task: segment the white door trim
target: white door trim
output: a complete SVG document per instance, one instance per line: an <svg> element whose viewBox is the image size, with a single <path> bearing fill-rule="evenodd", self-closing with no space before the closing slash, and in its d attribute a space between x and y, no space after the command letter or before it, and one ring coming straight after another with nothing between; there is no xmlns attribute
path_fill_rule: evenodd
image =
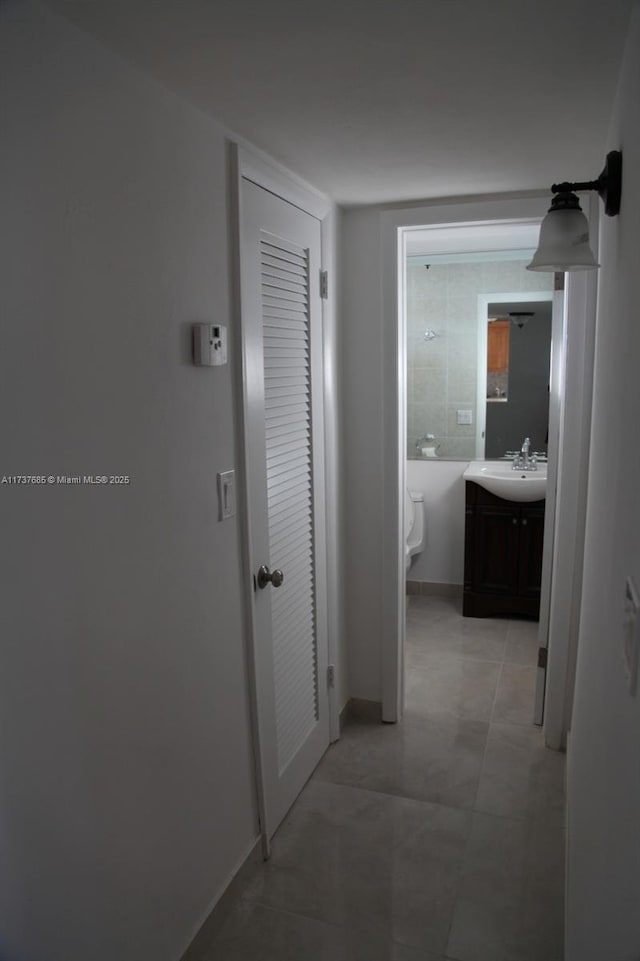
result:
<svg viewBox="0 0 640 961"><path fill-rule="evenodd" d="M252 568L253 556L251 510L247 480L247 444L245 417L247 406L246 386L247 382L246 364L242 343L240 272L240 253L243 204L243 179L247 180L283 199L319 220L321 225L323 264L325 256L325 222L331 212L332 206L330 201L287 170L271 160L236 143L230 143L231 194L232 198L231 222L234 239L234 261L233 265L236 327L233 343L239 360L236 396L238 415L237 437L240 467L238 489L238 504L242 506L241 528L243 545L243 566L246 574L243 593L251 723L256 781L257 804L264 858L268 857L270 846L265 831L265 785L258 718L256 663L253 641L255 634ZM329 691L329 722L331 740L338 739L339 711L335 687ZM327 551L329 538L336 535L335 526L328 522L331 505L337 503L337 491L334 496L325 498L326 511L324 517L323 532ZM334 631L328 630L328 655L330 663L338 667L338 639ZM320 572L323 582L322 594L327 597L326 606L330 611L337 603L337 598L326 596L331 584L325 570ZM325 398L325 419L327 414Z"/></svg>
<svg viewBox="0 0 640 961"><path fill-rule="evenodd" d="M556 523L553 550L553 574L550 587L546 692L543 725L545 744L555 750L565 750L571 722L580 621L589 466L598 279L597 270L565 274L566 293L564 319L562 376L564 381L559 419L558 485L556 504ZM590 240L597 260L599 200L596 195L583 199L583 207L589 219Z"/></svg>
<svg viewBox="0 0 640 961"><path fill-rule="evenodd" d="M548 455L548 463L542 561L538 642L539 648L548 648L550 628L552 583L554 578L558 535L557 518L557 496L562 450L560 441L564 385L566 313L567 304L566 290L554 290L552 306L552 334L550 376ZM547 668L539 660L536 675L533 722L542 726L546 706Z"/></svg>
<svg viewBox="0 0 640 961"><path fill-rule="evenodd" d="M282 166L238 144L231 144L232 152L235 156L235 165L238 178L245 178L299 208L322 222L332 209L330 200Z"/></svg>

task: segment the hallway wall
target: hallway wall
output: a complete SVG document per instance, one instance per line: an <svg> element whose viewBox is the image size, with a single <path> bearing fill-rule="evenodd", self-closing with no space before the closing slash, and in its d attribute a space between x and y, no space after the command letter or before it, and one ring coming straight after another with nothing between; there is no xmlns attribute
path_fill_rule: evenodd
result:
<svg viewBox="0 0 640 961"><path fill-rule="evenodd" d="M601 217L599 294L596 342L591 451L582 610L573 718L569 747L568 782L569 812L567 934L567 961L635 961L640 952L640 834L637 821L640 808L640 692L630 697L623 664L623 606L626 576L631 575L640 588L640 500L638 493L640 450L638 443L640 332L637 307L640 297L638 226L640 218L640 132L637 121L640 98L640 6L636 3L607 149L623 149L622 209L618 218Z"/></svg>
<svg viewBox="0 0 640 961"><path fill-rule="evenodd" d="M0 8L3 220L1 393L3 474L129 474L128 486L0 486L2 671L0 677L0 957L6 961L176 961L257 837L242 601L243 577L239 518L218 522L215 472L237 468L236 353L230 262L228 132L35 1L7 0ZM191 363L190 324L212 320L229 326L229 366L198 370ZM337 424L329 422L329 477L339 477L335 456ZM336 352L333 318L327 314L329 362Z"/></svg>

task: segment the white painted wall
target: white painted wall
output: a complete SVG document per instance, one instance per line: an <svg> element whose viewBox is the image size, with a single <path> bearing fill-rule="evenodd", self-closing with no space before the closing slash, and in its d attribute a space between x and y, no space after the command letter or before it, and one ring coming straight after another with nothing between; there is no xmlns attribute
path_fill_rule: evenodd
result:
<svg viewBox="0 0 640 961"><path fill-rule="evenodd" d="M2 668L0 678L0 956L8 961L176 961L257 836L252 749L250 743L241 584L243 573L238 519L218 523L215 472L237 466L235 335L231 298L227 132L32 0L9 0L0 7L1 112L3 116L0 398L2 441L0 474L129 474L129 487L0 487ZM231 364L219 369L196 369L191 365L190 324L204 319L229 324ZM334 318L329 317L328 361L336 357ZM334 456L329 463L331 478L341 473ZM337 437L336 421L329 421L330 443ZM334 630L340 630L340 612L333 611Z"/></svg>
<svg viewBox="0 0 640 961"><path fill-rule="evenodd" d="M407 461L406 468L407 485L410 490L422 491L424 498L427 540L424 552L416 558L407 574L409 580L426 582L463 585L464 575L465 482L462 476L469 462L443 461L439 462Z"/></svg>
<svg viewBox="0 0 640 961"><path fill-rule="evenodd" d="M383 517L384 464L381 426L383 422L382 362L384 348L381 296L381 263L379 213L371 208L362 210L347 210L343 217L344 285L342 343L343 351L344 449L347 495L345 504L347 633L350 697L381 701L380 648L380 627L382 615L382 601L379 580L383 555Z"/></svg>
<svg viewBox="0 0 640 961"><path fill-rule="evenodd" d="M631 575L640 586L640 499L638 495L640 448L637 443L640 402L640 327L637 312L640 290L638 267L638 222L640 218L640 132L637 121L637 106L640 101L640 7L636 4L619 90L618 103L607 146L623 150L623 188L621 216L615 218L601 217L599 295L596 340L593 410L581 627L568 770L569 808L567 934L567 961L636 961L640 951L640 832L637 827L640 808L640 693L633 700L628 694L622 660L622 623L625 576Z"/></svg>

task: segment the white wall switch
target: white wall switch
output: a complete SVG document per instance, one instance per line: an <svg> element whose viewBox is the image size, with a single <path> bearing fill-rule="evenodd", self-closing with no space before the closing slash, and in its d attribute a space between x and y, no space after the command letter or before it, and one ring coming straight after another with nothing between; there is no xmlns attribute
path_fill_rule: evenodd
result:
<svg viewBox="0 0 640 961"><path fill-rule="evenodd" d="M624 631L623 654L630 695L635 697L637 686L638 660L638 651L640 644L640 620L639 616L640 604L638 593L632 578L628 576L625 586L624 613Z"/></svg>
<svg viewBox="0 0 640 961"><path fill-rule="evenodd" d="M457 409L457 425L471 425L473 422L471 409Z"/></svg>
<svg viewBox="0 0 640 961"><path fill-rule="evenodd" d="M227 328L222 325L216 325L199 323L193 325L193 357L195 366L219 366L227 363Z"/></svg>
<svg viewBox="0 0 640 961"><path fill-rule="evenodd" d="M236 510L235 470L230 470L217 474L217 481L219 505L219 520L223 520L235 516Z"/></svg>

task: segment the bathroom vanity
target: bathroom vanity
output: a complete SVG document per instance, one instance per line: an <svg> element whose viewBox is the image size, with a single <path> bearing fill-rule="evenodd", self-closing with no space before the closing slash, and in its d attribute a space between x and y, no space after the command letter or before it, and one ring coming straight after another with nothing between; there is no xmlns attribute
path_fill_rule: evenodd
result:
<svg viewBox="0 0 640 961"><path fill-rule="evenodd" d="M465 548L463 614L472 617L508 616L537 618L539 613L545 505L545 499L528 500L520 496L513 500L499 496L478 483L466 478ZM522 489L529 479L522 477ZM529 489L533 495L534 489L532 484Z"/></svg>

